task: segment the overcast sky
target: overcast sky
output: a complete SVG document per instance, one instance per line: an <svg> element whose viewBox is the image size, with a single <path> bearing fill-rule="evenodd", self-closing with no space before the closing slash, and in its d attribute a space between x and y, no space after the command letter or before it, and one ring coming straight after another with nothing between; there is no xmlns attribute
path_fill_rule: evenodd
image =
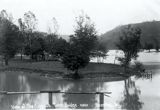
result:
<svg viewBox="0 0 160 110"><path fill-rule="evenodd" d="M145 21L160 20L160 0L0 0L0 10L4 9L8 12L12 14L15 20L16 20L21 17L23 17L24 13L28 11L32 11L36 16L38 20L38 24L39 28L37 28L41 31L47 31L47 27L50 23L51 19L54 17L56 18L60 27L59 29L59 33L62 34L66 34L68 35L73 33L75 22L74 20L75 18L80 12L82 10L91 17L91 20L95 23L98 33L101 34L117 26L130 23L135 23Z"/></svg>

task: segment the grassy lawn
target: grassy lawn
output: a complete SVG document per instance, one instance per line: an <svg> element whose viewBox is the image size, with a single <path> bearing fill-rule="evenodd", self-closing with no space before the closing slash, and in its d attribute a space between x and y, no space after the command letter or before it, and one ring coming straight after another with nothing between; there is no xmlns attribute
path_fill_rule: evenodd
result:
<svg viewBox="0 0 160 110"><path fill-rule="evenodd" d="M62 66L64 65L60 62L56 61L47 61L37 62L21 61L20 60L16 61L14 60L9 62L9 66L0 66L1 69L8 68L13 68L24 69L37 70L48 71L53 72L68 73L67 69ZM123 68L118 65L111 64L97 63L90 63L84 68L79 70L80 73L94 73L107 72L105 73L114 72L119 72L117 73L123 72Z"/></svg>

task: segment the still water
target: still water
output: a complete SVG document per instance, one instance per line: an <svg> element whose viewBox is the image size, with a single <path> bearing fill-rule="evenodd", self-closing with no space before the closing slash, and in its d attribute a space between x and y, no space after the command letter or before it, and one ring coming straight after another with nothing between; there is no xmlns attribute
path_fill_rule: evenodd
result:
<svg viewBox="0 0 160 110"><path fill-rule="evenodd" d="M141 78L131 77L127 79L119 81L104 82L100 80L95 82L88 80L79 81L69 80L49 80L45 78L39 76L33 75L29 75L25 73L21 72L0 72L0 91L30 91L53 90L60 90L64 92L111 92L110 97L104 96L104 109L113 110L160 110L160 63L151 63L147 62L146 67L148 72L152 72L152 78L143 77ZM10 95L0 94L0 110L12 110L13 108L17 108L22 107L18 110L23 110L23 107L28 109L35 108L47 108L49 105L49 95L46 93L39 94L28 94ZM57 109L60 108L62 109L67 108L86 108L93 109L91 108L99 109L99 95L91 94L83 94L79 95L73 94L69 94L55 93L52 97L53 104Z"/></svg>
<svg viewBox="0 0 160 110"><path fill-rule="evenodd" d="M112 63L119 64L120 62L118 61L118 57L123 57L124 55L122 51L118 50L109 50L106 55L108 56L101 58L103 57L95 58L91 58L91 62L99 62L108 63ZM152 48L151 52L148 52L148 50L146 50L142 52L140 52L138 53L139 57L138 56L137 60L144 63L148 63L149 61L149 63L153 62L151 63L156 62L154 63L159 62L160 62L160 52L155 52L154 48L153 50ZM133 59L132 64L134 61Z"/></svg>

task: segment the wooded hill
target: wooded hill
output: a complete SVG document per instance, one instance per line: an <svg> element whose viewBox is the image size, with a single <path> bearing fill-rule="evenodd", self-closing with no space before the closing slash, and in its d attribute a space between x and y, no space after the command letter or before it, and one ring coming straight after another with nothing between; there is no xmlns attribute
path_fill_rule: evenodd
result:
<svg viewBox="0 0 160 110"><path fill-rule="evenodd" d="M132 24L128 24L134 27L137 27L141 29L142 30L141 43L143 47L145 44L146 43L153 44L153 46L154 48L156 43L160 44L160 21L152 21L150 22L145 22ZM109 49L116 49L116 45L115 45L117 41L118 43L119 39L119 38L121 34L121 31L128 25L121 25L123 26L119 26L115 28L110 31L107 32L102 35L101 36L101 43L104 43L107 47Z"/></svg>

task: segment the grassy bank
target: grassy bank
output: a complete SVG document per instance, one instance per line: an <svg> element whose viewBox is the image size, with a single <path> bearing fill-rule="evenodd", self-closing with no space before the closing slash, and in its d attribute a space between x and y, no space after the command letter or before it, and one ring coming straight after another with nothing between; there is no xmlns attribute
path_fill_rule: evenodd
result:
<svg viewBox="0 0 160 110"><path fill-rule="evenodd" d="M63 66L60 62L56 61L47 61L38 62L26 61L22 61L12 60L14 61L10 61L8 66L2 66L1 64L0 69L2 71L10 70L19 71L19 70L22 71L32 72L41 73L41 75L45 75L46 74L54 76L63 76L67 74L71 73L71 71L69 71L65 68ZM79 73L84 76L89 77L100 77L107 76L114 77L118 75L119 77L120 73L123 73L123 68L121 66L112 64L98 63L90 63L84 68L79 70Z"/></svg>

